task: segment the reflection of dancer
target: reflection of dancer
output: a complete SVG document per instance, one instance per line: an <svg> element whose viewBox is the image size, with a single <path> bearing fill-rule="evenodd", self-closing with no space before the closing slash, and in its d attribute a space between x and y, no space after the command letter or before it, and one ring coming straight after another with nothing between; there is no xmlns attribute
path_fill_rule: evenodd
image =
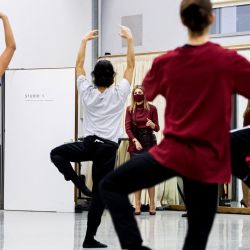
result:
<svg viewBox="0 0 250 250"><path fill-rule="evenodd" d="M218 184L229 182L231 173L229 136L231 109L231 95L236 92L250 98L250 63L236 52L225 49L218 45L208 41L209 27L213 21L212 6L210 0L183 0L181 4L181 18L184 25L188 27L189 39L188 45L176 49L155 59L151 69L143 82L146 97L150 102L159 94L163 95L167 101L165 116L164 138L160 144L152 148L149 153L145 153L129 161L115 171L106 176L101 184L102 194L110 211L122 248L135 249L149 249L141 246L142 240L127 195L137 190L149 187L177 175L183 176L185 199L188 215L188 230L183 249L190 249L201 250L205 249L216 211Z"/></svg>
<svg viewBox="0 0 250 250"><path fill-rule="evenodd" d="M0 56L0 76L2 76L7 68L14 54L16 47L16 45L12 30L10 24L6 15L0 12L0 19L2 19L4 29L5 41L6 48L5 48L3 53Z"/></svg>
<svg viewBox="0 0 250 250"><path fill-rule="evenodd" d="M243 182L242 183L243 199L241 201L241 206L248 207L250 207L250 191L248 186ZM244 127L250 125L250 100L248 100L248 103L246 109L244 113L244 118L243 125ZM250 155L250 150L249 153Z"/></svg>
<svg viewBox="0 0 250 250"><path fill-rule="evenodd" d="M130 84L132 80L134 65L134 60L133 41L131 31L126 27L121 27L121 31L120 35L126 39L128 43L127 66L124 75L124 79L114 86L113 84L115 73L112 64L106 60L102 60L98 61L92 73L94 84L87 80L84 68L85 54L86 46L88 41L96 38L96 31L92 31L84 36L79 52L76 65L76 70L79 96L85 108L84 131L85 139L81 142L77 142L63 145L52 150L51 155L51 159L58 169L64 176L66 180L71 180L85 195L90 195L83 180L78 176L69 162L93 161L92 173L93 185L93 196L88 215L87 230L83 246L85 248L103 248L107 246L95 240L94 237L100 224L102 215L104 210L104 205L99 194L98 185L102 178L108 173L113 170L115 163L118 139L120 135L121 127L121 120L126 100L130 92Z"/></svg>
<svg viewBox="0 0 250 250"><path fill-rule="evenodd" d="M130 153L131 158L135 157L139 154L148 150L157 143L155 135L153 133L154 131L158 132L159 130L157 108L153 105L148 103L144 96L144 90L142 86L136 85L132 92L131 105L127 108L125 122L126 132L129 138L129 146L128 150ZM155 187L148 188L149 197L150 201L149 210L150 215L156 215L155 204ZM137 191L135 194L135 214L140 216L141 210L141 191Z"/></svg>

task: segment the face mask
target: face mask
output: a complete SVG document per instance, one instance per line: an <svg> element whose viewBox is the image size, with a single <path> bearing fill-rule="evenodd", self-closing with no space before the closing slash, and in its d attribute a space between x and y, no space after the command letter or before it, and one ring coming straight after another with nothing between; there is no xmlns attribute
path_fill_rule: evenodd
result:
<svg viewBox="0 0 250 250"><path fill-rule="evenodd" d="M144 94L140 95L136 94L132 95L134 96L134 101L136 102L140 102L144 100Z"/></svg>

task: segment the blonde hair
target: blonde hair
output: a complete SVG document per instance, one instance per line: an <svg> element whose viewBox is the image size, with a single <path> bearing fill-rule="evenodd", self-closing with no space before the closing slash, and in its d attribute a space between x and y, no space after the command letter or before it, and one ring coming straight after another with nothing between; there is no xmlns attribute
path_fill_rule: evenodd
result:
<svg viewBox="0 0 250 250"><path fill-rule="evenodd" d="M136 89L140 89L143 93L145 93L144 89L142 85L137 85L133 88L131 96L131 104L129 108L129 110L131 113L135 111L136 106L136 102L134 100L134 93ZM150 109L149 103L148 102L145 98L145 96L143 101L144 103L144 109L149 111Z"/></svg>

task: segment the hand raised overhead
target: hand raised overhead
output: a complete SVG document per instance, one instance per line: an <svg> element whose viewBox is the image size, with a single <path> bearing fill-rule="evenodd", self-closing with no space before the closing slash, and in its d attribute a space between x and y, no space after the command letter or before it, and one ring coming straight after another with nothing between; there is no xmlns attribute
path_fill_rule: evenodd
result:
<svg viewBox="0 0 250 250"><path fill-rule="evenodd" d="M120 26L121 29L119 33L120 36L126 39L132 39L133 38L131 30L127 27L125 26Z"/></svg>
<svg viewBox="0 0 250 250"><path fill-rule="evenodd" d="M98 30L93 30L89 32L84 35L83 40L84 40L88 41L93 40L98 37Z"/></svg>

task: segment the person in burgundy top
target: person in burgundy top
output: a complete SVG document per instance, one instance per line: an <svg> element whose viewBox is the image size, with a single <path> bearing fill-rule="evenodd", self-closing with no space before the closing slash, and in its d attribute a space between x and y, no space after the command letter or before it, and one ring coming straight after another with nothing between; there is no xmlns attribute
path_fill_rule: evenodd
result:
<svg viewBox="0 0 250 250"><path fill-rule="evenodd" d="M132 92L131 105L127 108L126 112L125 125L126 132L129 138L129 144L128 151L130 154L131 158L135 157L139 154L143 152L147 151L157 143L156 138L153 132L158 132L160 128L158 122L158 115L156 107L153 105L148 103L144 95L144 88L140 85L136 85ZM155 200L155 186L148 188L149 198L150 199L149 212L150 215L155 215L156 213L154 200ZM141 191L137 191L135 194L135 215L140 215L141 211Z"/></svg>
<svg viewBox="0 0 250 250"><path fill-rule="evenodd" d="M127 196L129 193L149 187L176 176L182 176L184 185L185 200L188 217L188 229L183 249L188 250L202 250L206 248L208 237L212 227L217 205L218 183L224 183L229 182L232 171L231 167L230 142L231 98L233 94L238 93L250 99L250 62L235 51L226 49L209 41L209 27L214 22L211 0L182 0L180 10L182 23L188 28L188 41L187 45L175 49L156 58L153 63L143 82L145 90L145 96L148 101L152 101L156 96L161 95L166 98L164 137L160 144L155 146L150 150L129 161L115 171L106 176L101 183L101 193L111 214L122 248L133 250L150 249L142 245L142 239Z"/></svg>

